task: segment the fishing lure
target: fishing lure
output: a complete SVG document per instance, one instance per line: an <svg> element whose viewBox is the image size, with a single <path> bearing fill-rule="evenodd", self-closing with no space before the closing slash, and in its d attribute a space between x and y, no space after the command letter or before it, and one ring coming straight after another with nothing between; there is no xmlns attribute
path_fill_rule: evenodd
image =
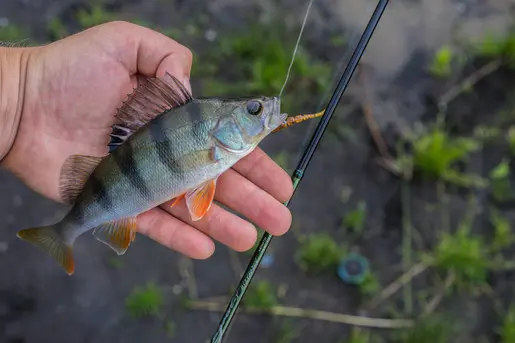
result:
<svg viewBox="0 0 515 343"><path fill-rule="evenodd" d="M73 207L60 222L49 226L25 229L18 232L18 237L40 248L56 260L70 276L74 271L73 244L80 235L92 230L95 238L108 246L120 255L124 254L135 237L137 215L171 200L173 206L183 199L193 221L201 220L209 210L213 201L218 177L242 158L248 155L269 133L315 116L298 116L291 120L286 120L288 114L280 113L280 97L226 98L193 98L186 88L172 75L166 73L163 78L149 78L147 83L137 87L117 112L116 118L119 123L113 126L110 153L104 157L73 155L66 160L61 170L60 185L61 198Z"/></svg>

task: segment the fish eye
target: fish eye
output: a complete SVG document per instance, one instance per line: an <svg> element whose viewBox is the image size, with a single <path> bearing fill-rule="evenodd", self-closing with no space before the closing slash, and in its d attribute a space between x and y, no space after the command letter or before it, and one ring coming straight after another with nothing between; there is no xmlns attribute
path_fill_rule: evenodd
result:
<svg viewBox="0 0 515 343"><path fill-rule="evenodd" d="M263 108L263 106L261 102L260 101L252 100L248 102L246 108L247 112L252 115L257 115L261 113Z"/></svg>

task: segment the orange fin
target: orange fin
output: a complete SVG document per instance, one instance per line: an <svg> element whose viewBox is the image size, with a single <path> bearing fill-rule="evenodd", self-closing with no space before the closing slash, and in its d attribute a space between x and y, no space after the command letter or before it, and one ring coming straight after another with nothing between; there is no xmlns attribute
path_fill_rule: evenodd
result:
<svg viewBox="0 0 515 343"><path fill-rule="evenodd" d="M55 226L46 226L44 227L24 229L18 232L17 236L22 239L41 249L54 259L66 272L69 276L74 273L74 262L72 244L67 244L62 238Z"/></svg>
<svg viewBox="0 0 515 343"><path fill-rule="evenodd" d="M103 157L80 155L72 155L67 158L61 169L59 184L59 188L61 199L68 204L73 204L78 196L81 192L90 175L98 165L102 161Z"/></svg>
<svg viewBox="0 0 515 343"><path fill-rule="evenodd" d="M136 217L129 217L127 218L123 218L119 220L106 223L96 227L93 231L93 236L101 242L107 245L119 255L124 254L130 245L135 238L136 230Z"/></svg>
<svg viewBox="0 0 515 343"><path fill-rule="evenodd" d="M216 186L216 178L204 183L192 190L187 192L185 196L188 209L191 217L193 221L197 221L201 219L209 210L211 206L214 199L215 192Z"/></svg>
<svg viewBox="0 0 515 343"><path fill-rule="evenodd" d="M173 202L170 206L171 207L172 207L176 206L179 202L180 200L184 198L186 193L184 193L180 195L175 198Z"/></svg>

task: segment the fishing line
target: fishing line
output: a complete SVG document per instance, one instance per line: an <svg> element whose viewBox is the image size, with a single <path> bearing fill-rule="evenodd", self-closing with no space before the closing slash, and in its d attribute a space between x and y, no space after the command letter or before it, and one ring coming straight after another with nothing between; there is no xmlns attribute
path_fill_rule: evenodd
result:
<svg viewBox="0 0 515 343"><path fill-rule="evenodd" d="M293 198L298 187L313 156L334 112L354 73L377 26L388 4L389 0L379 0L375 9L343 73L326 107L322 117L292 176L293 188L293 195L285 204L287 207ZM221 343L224 338L237 311L240 303L252 281L252 279L264 256L273 236L265 232L254 253L236 289L233 294L216 330L211 338L210 343Z"/></svg>
<svg viewBox="0 0 515 343"><path fill-rule="evenodd" d="M289 78L292 66L294 62L300 42L307 20L311 7L311 6L314 1L315 0L310 0L308 4L307 8L301 28L298 36L297 39L289 66L287 72L284 83L280 91L279 96L279 98L282 94Z"/></svg>

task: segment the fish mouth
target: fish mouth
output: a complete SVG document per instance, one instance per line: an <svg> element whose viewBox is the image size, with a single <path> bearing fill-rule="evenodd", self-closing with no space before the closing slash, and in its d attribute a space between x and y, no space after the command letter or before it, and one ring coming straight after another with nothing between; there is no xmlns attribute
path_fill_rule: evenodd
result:
<svg viewBox="0 0 515 343"><path fill-rule="evenodd" d="M265 122L265 125L268 130L273 130L285 123L288 116L288 114L286 113L280 113L280 98L278 97L274 97L273 102L274 100L273 106L272 113Z"/></svg>

